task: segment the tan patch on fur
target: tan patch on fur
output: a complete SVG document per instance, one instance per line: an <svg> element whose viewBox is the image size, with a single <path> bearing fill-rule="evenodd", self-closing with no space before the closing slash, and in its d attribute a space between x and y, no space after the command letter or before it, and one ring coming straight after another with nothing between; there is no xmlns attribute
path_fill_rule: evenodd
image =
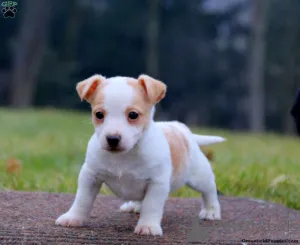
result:
<svg viewBox="0 0 300 245"><path fill-rule="evenodd" d="M171 155L173 170L173 176L179 174L184 166L185 161L185 157L187 156L189 150L189 146L188 141L185 136L180 130L173 126L168 126L170 127L162 128L162 129L166 137L170 147Z"/></svg>
<svg viewBox="0 0 300 245"><path fill-rule="evenodd" d="M100 84L104 82L103 81L106 79L102 76L96 74L78 83L77 82L76 89L77 90L79 97L80 95L81 100L85 100L84 99L90 103L93 99L95 92Z"/></svg>
<svg viewBox="0 0 300 245"><path fill-rule="evenodd" d="M129 121L132 125L143 126L144 131L146 129L150 120L151 110L152 106L153 106L147 99L142 87L138 82L138 80L129 77L127 82L129 86L130 86L134 89L135 93L135 95L131 106L128 107L126 111L126 117L130 111L134 111L138 113L139 113L139 117L137 120Z"/></svg>
<svg viewBox="0 0 300 245"><path fill-rule="evenodd" d="M147 99L153 104L155 104L157 103L165 97L166 91L167 89L166 84L147 75L140 75L138 78L138 82L139 84L143 89Z"/></svg>
<svg viewBox="0 0 300 245"><path fill-rule="evenodd" d="M109 83L107 81L103 81L103 82L98 85L100 86L97 86L93 100L91 101L91 105L93 109L97 109L97 108L102 106L104 102L104 95L103 91L104 87Z"/></svg>
<svg viewBox="0 0 300 245"><path fill-rule="evenodd" d="M104 121L96 118L95 113L100 111L101 112L105 115L104 116L107 114L105 109L103 107L104 99L104 95L103 91L104 87L109 83L106 81L102 81L96 89L95 94L92 101L90 102L92 109L93 120L94 124L100 124Z"/></svg>
<svg viewBox="0 0 300 245"><path fill-rule="evenodd" d="M91 95L95 92L98 85L97 81L96 83L95 81L91 86L89 90L88 91L85 96L86 96L87 99L89 99Z"/></svg>

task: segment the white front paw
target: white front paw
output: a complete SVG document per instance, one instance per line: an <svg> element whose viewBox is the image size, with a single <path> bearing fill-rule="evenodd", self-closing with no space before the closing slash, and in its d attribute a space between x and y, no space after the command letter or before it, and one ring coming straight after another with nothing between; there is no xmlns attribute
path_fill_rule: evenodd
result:
<svg viewBox="0 0 300 245"><path fill-rule="evenodd" d="M69 227L80 227L85 225L85 224L88 220L89 219L85 217L81 217L73 213L71 213L67 212L59 217L55 222L56 225L64 226Z"/></svg>
<svg viewBox="0 0 300 245"><path fill-rule="evenodd" d="M120 211L123 212L128 212L139 213L141 208L141 203L136 201L128 201L130 202L125 202L122 206L121 204Z"/></svg>
<svg viewBox="0 0 300 245"><path fill-rule="evenodd" d="M160 224L154 224L150 223L148 224L137 224L136 228L135 229L134 233L141 235L145 235L162 236L163 234L163 232L161 227Z"/></svg>
<svg viewBox="0 0 300 245"><path fill-rule="evenodd" d="M200 219L215 220L221 220L221 212L220 207L219 205L216 205L212 206L208 208L204 208L201 210L199 215Z"/></svg>

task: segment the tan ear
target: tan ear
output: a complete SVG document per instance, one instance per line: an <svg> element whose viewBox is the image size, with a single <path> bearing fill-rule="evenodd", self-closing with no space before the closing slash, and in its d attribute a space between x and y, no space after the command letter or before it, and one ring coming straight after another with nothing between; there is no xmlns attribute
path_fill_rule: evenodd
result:
<svg viewBox="0 0 300 245"><path fill-rule="evenodd" d="M155 104L157 103L165 97L166 92L167 88L166 84L151 77L147 75L140 75L138 78L138 83L142 86L147 97L151 103Z"/></svg>
<svg viewBox="0 0 300 245"><path fill-rule="evenodd" d="M76 89L78 94L82 102L85 98L86 101L90 102L98 86L101 82L105 80L105 79L103 76L99 75L95 74L97 75L94 75L89 78L78 83L77 82Z"/></svg>

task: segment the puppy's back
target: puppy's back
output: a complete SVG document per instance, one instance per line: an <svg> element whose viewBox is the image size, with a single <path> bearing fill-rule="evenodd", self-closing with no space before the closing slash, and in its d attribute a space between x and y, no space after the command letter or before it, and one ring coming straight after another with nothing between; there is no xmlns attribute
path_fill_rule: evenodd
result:
<svg viewBox="0 0 300 245"><path fill-rule="evenodd" d="M191 149L191 142L190 142L192 138L191 136L192 134L190 130L183 124L179 122L175 121L171 121L169 122L156 122L156 125L161 129L165 136L168 142L170 149L173 171L173 175L178 175L185 166L187 158Z"/></svg>

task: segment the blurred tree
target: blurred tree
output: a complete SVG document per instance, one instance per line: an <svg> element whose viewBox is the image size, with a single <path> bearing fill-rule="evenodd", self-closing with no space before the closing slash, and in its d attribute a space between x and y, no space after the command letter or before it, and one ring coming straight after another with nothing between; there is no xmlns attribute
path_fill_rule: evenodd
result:
<svg viewBox="0 0 300 245"><path fill-rule="evenodd" d="M63 40L61 43L61 47L59 53L59 58L64 61L71 61L75 59L76 59L76 53L78 36L80 35L81 28L84 11L82 11L81 7L77 0L68 0L68 7L62 9L65 9L65 13L68 16L66 20L65 31L64 30Z"/></svg>
<svg viewBox="0 0 300 245"><path fill-rule="evenodd" d="M52 24L52 35L38 85L36 99L37 105L48 105L88 109L87 103L80 103L74 89L76 82L94 73L100 73L106 76L124 75L136 77L141 73L147 73L164 81L168 86L167 96L162 102L163 113L157 113L167 119L178 119L192 124L198 124L231 127L243 124L241 117L236 115L240 109L236 106L243 96L241 79L244 66L244 51L237 50L232 43L241 35L246 35L244 28L240 26L236 17L241 9L235 6L224 12L208 12L202 5L204 1L163 0L149 1L130 0L126 3L118 0L80 1L73 2L69 0L60 4ZM225 22L230 30L229 46L221 50L216 41L222 37L220 29ZM65 48L71 50L66 53Z"/></svg>
<svg viewBox="0 0 300 245"><path fill-rule="evenodd" d="M265 63L266 32L267 22L267 16L268 10L269 0L253 0L253 9L252 30L252 34L253 40L251 49L252 49L250 58L249 67L249 80L248 78L249 86L249 117L250 129L255 132L260 132L265 130L265 94L264 85Z"/></svg>
<svg viewBox="0 0 300 245"><path fill-rule="evenodd" d="M9 85L11 81L11 69L12 65L11 58L11 47L13 43L13 38L16 32L18 24L19 24L19 18L12 19L14 20L12 21L8 21L4 18L0 18L0 29L6 34L1 36L0 43L1 48L0 51L0 105L8 105L9 101L9 92L8 92L10 87Z"/></svg>
<svg viewBox="0 0 300 245"><path fill-rule="evenodd" d="M160 51L159 49L160 37L161 15L162 10L163 0L147 0L148 2L147 9L148 7L147 23L147 27L145 28L146 32L145 48L146 49L145 56L145 73L157 79L160 77L159 70L159 55ZM161 104L156 104L156 116L161 116L162 112Z"/></svg>
<svg viewBox="0 0 300 245"><path fill-rule="evenodd" d="M300 40L300 32L299 28L300 18L300 1L288 1L284 2L279 0L273 0L270 9L269 32L268 30L267 41L269 44L267 50L267 70L266 74L267 96L267 111L268 119L267 124L269 128L290 134L295 132L294 124L289 114L297 87L297 80L299 79L300 69L299 63L300 51L298 47Z"/></svg>
<svg viewBox="0 0 300 245"><path fill-rule="evenodd" d="M237 91L234 97L232 86L238 81L239 72L243 70L243 53L239 53L228 40L229 45L223 48L219 47L218 42L224 35L220 30L224 24L229 30L229 35L232 40L242 32L242 28L237 28L238 25L236 16L239 12L242 6L238 7L236 5L229 9L223 12L209 12L203 6L204 1L198 1L194 0L188 1L179 0L177 1L165 1L162 21L161 42L161 76L168 85L168 89L167 100L162 102L169 113L170 118L184 121L190 124L215 125L218 123L227 127L233 123L235 115L235 111L234 106L242 95L241 91Z"/></svg>
<svg viewBox="0 0 300 245"><path fill-rule="evenodd" d="M146 55L146 73L150 75L151 76L158 78L159 76L159 40L160 24L160 20L161 0L148 0L148 6L149 10L148 15L148 24L146 30L146 50L147 48Z"/></svg>
<svg viewBox="0 0 300 245"><path fill-rule="evenodd" d="M289 5L290 13L286 19L287 37L286 35L287 43L287 51L284 58L285 60L285 87L282 91L285 96L282 102L283 111L282 112L282 118L283 132L290 134L294 132L294 123L290 115L290 109L294 99L294 95L296 90L296 72L297 54L296 50L298 49L299 37L299 17L300 11L298 10L300 7L299 1L295 4L291 3L293 2L288 0L287 5Z"/></svg>
<svg viewBox="0 0 300 245"><path fill-rule="evenodd" d="M84 17L88 14L87 8L81 5L79 0L66 0L55 7L55 14L52 19L50 28L51 32L49 40L48 48L45 53L44 57L44 61L42 65L37 88L38 93L35 94L35 104L39 106L50 106L74 108L78 105L81 105L79 100L75 91L75 85L79 80L81 78L76 77L76 71L80 70L80 61L78 58L78 53L79 39L82 34L82 26L84 21Z"/></svg>
<svg viewBox="0 0 300 245"><path fill-rule="evenodd" d="M13 63L11 88L11 93L10 102L13 107L24 108L32 105L34 96L35 89L44 53L46 47L48 30L49 30L48 26L50 19L52 3L51 1L43 0L29 0L24 3L22 13L23 11L22 21L20 21L20 29L18 37L17 36L18 41L13 51Z"/></svg>
<svg viewBox="0 0 300 245"><path fill-rule="evenodd" d="M164 119L180 120L189 124L205 125L238 129L249 128L249 122L255 130L265 130L290 131L294 128L288 113L300 73L299 64L300 50L297 46L300 40L299 30L300 2L273 0L266 15L266 1L241 0L234 4L227 3L225 8L213 11L208 9L205 4L208 0L126 0L65 0L57 4L40 1L35 4L24 0L17 17L14 21L0 20L0 27L4 29L6 34L0 41L3 48L0 52L0 103L5 105L10 94L10 104L21 108L30 105L63 107L89 110L89 106L78 99L75 89L75 83L95 73L99 73L108 76L124 75L135 77L142 73L147 73L165 82L168 86L168 94L161 104ZM248 21L241 21L241 17L250 13L248 3L257 5L257 16L252 23ZM250 28L255 35L250 39ZM15 46L10 45L15 35ZM49 11L55 4L55 12ZM15 55L10 57L11 47ZM251 57L248 63L246 58L250 53ZM244 83L247 76L250 83ZM248 108L251 100L251 114ZM11 93L7 92L10 83ZM248 50L247 42L252 47Z"/></svg>

